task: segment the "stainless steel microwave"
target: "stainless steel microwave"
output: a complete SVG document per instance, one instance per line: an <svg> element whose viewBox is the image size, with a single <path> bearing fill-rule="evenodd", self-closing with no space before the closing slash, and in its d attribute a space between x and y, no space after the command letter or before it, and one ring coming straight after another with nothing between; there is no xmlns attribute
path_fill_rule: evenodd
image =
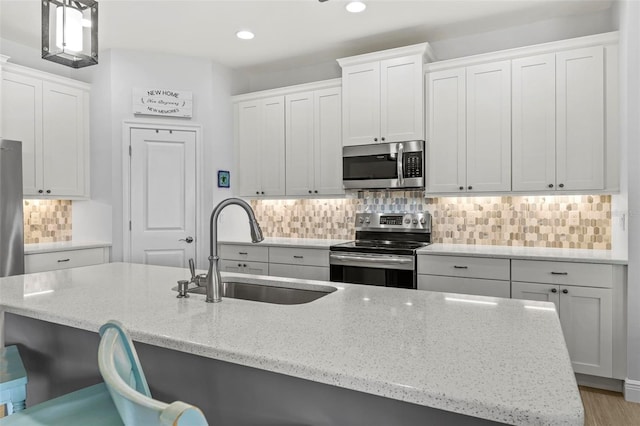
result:
<svg viewBox="0 0 640 426"><path fill-rule="evenodd" d="M354 146L343 147L343 184L346 189L380 189L403 188L424 188L425 180L425 164L424 141L414 141Z"/></svg>

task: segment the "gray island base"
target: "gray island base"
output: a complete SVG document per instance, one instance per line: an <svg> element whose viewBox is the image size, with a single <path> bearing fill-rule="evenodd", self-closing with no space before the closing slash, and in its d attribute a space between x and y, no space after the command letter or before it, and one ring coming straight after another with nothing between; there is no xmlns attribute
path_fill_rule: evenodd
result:
<svg viewBox="0 0 640 426"><path fill-rule="evenodd" d="M177 400L187 401L202 409L211 425L247 426L265 425L282 426L305 425L323 425L415 426L424 424L448 426L496 425L500 423L418 405L262 370L207 358L136 342L136 347L154 398L169 402ZM28 406L102 381L96 363L99 337L96 333L6 313L5 324L7 344L17 344L29 375L29 389Z"/></svg>
<svg viewBox="0 0 640 426"><path fill-rule="evenodd" d="M118 263L0 278L0 342L19 344L29 375L29 404L99 381L97 366L98 328L111 318L122 322L135 341L155 397L168 401L179 399L203 407L211 424L395 425L432 424L483 424L546 425L584 425L584 412L555 306L549 303L282 278L226 274L231 279L261 280L266 285L301 287L333 286L337 290L313 302L297 305L281 305L226 298L220 303L205 303L203 294L180 300L171 288L191 274L185 269Z"/></svg>

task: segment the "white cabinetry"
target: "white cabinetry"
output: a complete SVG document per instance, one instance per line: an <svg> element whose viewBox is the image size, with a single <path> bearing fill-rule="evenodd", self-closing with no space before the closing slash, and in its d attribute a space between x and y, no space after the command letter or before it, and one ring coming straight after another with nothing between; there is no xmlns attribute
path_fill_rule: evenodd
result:
<svg viewBox="0 0 640 426"><path fill-rule="evenodd" d="M510 116L511 88L509 60L492 63L437 71L427 74L428 120L427 156L428 172L427 193L476 192L486 192L507 191L511 190L511 125Z"/></svg>
<svg viewBox="0 0 640 426"><path fill-rule="evenodd" d="M605 101L604 46L595 46L580 49L516 59L512 61L513 77L513 138L514 164L513 189L519 191L543 191L556 190L565 191L605 189L605 128Z"/></svg>
<svg viewBox="0 0 640 426"><path fill-rule="evenodd" d="M619 154L617 103L617 33L610 33L427 64L427 168L428 172L427 193L458 193L526 191L553 193L557 191L581 192L599 190L619 190L618 162Z"/></svg>
<svg viewBox="0 0 640 426"><path fill-rule="evenodd" d="M107 263L110 261L110 247L98 247L92 248L36 253L25 254L25 273L32 273L56 270Z"/></svg>
<svg viewBox="0 0 640 426"><path fill-rule="evenodd" d="M23 141L23 171L24 195L29 197L84 198L89 197L89 92L91 87L87 84L18 66L11 64L4 64L2 76L2 126L4 138Z"/></svg>
<svg viewBox="0 0 640 426"><path fill-rule="evenodd" d="M431 255L419 255L418 260L418 290L424 290L510 298L510 286L509 279L510 275L508 259L476 258L470 257Z"/></svg>
<svg viewBox="0 0 640 426"><path fill-rule="evenodd" d="M268 254L268 247L252 245L232 244L221 244L219 247L219 255L220 259L219 264L221 271L261 275L269 275Z"/></svg>
<svg viewBox="0 0 640 426"><path fill-rule="evenodd" d="M531 300L551 301L556 305L565 338L574 369L578 373L607 377L613 377L614 339L613 289L614 283L613 265L536 261L512 260L512 297Z"/></svg>
<svg viewBox="0 0 640 426"><path fill-rule="evenodd" d="M342 158L341 131L341 91L338 87L292 94L285 97L286 124L286 195L306 195L313 194L326 195L343 193L341 162Z"/></svg>
<svg viewBox="0 0 640 426"><path fill-rule="evenodd" d="M426 54L430 55L429 47L427 43L353 57L338 59L343 73L342 81L343 93L343 136L342 141L344 146L359 145L386 142L393 142L424 139L424 110L422 69Z"/></svg>
<svg viewBox="0 0 640 426"><path fill-rule="evenodd" d="M236 112L236 145L238 180L238 195L247 196L278 196L285 195L285 131L284 96L276 96L268 98L239 102Z"/></svg>

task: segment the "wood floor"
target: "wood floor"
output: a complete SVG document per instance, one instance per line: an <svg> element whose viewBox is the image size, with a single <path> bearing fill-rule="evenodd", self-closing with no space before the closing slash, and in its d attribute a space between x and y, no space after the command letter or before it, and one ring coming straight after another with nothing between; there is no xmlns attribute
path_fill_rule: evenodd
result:
<svg viewBox="0 0 640 426"><path fill-rule="evenodd" d="M585 426L636 426L640 425L640 404L632 403L625 401L622 394L603 390L580 386L580 390L585 410ZM0 417L4 417L4 406L0 404Z"/></svg>
<svg viewBox="0 0 640 426"><path fill-rule="evenodd" d="M603 390L580 386L580 391L582 398L585 411L585 426L636 426L640 425L640 404L625 401L622 394Z"/></svg>

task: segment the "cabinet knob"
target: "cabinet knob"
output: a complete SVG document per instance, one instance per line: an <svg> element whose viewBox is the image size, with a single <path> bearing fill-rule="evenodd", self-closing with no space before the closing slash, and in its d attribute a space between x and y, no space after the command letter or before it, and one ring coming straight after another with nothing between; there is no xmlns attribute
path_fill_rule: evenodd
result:
<svg viewBox="0 0 640 426"><path fill-rule="evenodd" d="M319 192L317 190L313 190L315 191L313 192L317 194Z"/></svg>
<svg viewBox="0 0 640 426"><path fill-rule="evenodd" d="M51 190L46 190L46 193L49 194L51 193Z"/></svg>
<svg viewBox="0 0 640 426"><path fill-rule="evenodd" d="M569 290L568 292L568 289L563 289L562 292L564 294L568 294Z"/></svg>
<svg viewBox="0 0 640 426"><path fill-rule="evenodd" d="M556 288L552 288L554 289L551 289L552 294L553 293L557 293L558 290Z"/></svg>
<svg viewBox="0 0 640 426"><path fill-rule="evenodd" d="M256 191L256 195L259 195L260 194L259 191Z"/></svg>
<svg viewBox="0 0 640 426"><path fill-rule="evenodd" d="M468 186L468 190L472 190L472 186Z"/></svg>
<svg viewBox="0 0 640 426"><path fill-rule="evenodd" d="M381 137L381 141L385 141L385 137Z"/></svg>
<svg viewBox="0 0 640 426"><path fill-rule="evenodd" d="M374 138L374 142L377 142L378 140L378 138Z"/></svg>
<svg viewBox="0 0 640 426"><path fill-rule="evenodd" d="M38 193L42 194L44 191L42 190L38 190Z"/></svg>
<svg viewBox="0 0 640 426"><path fill-rule="evenodd" d="M549 184L548 186L549 188L553 188L554 186L554 184Z"/></svg>
<svg viewBox="0 0 640 426"><path fill-rule="evenodd" d="M310 190L308 190L308 193L310 194L313 192Z"/></svg>
<svg viewBox="0 0 640 426"><path fill-rule="evenodd" d="M460 185L459 190L464 190L464 188L465 187L461 186Z"/></svg>
<svg viewBox="0 0 640 426"><path fill-rule="evenodd" d="M241 264L236 265L239 267L240 267L243 265Z"/></svg>
<svg viewBox="0 0 640 426"><path fill-rule="evenodd" d="M559 187L562 188L564 187L564 184L560 183L562 184L559 184Z"/></svg>
<svg viewBox="0 0 640 426"><path fill-rule="evenodd" d="M244 264L241 266L246 267L247 267L247 264Z"/></svg>
<svg viewBox="0 0 640 426"><path fill-rule="evenodd" d="M265 194L263 190L261 193L261 195L264 195Z"/></svg>

